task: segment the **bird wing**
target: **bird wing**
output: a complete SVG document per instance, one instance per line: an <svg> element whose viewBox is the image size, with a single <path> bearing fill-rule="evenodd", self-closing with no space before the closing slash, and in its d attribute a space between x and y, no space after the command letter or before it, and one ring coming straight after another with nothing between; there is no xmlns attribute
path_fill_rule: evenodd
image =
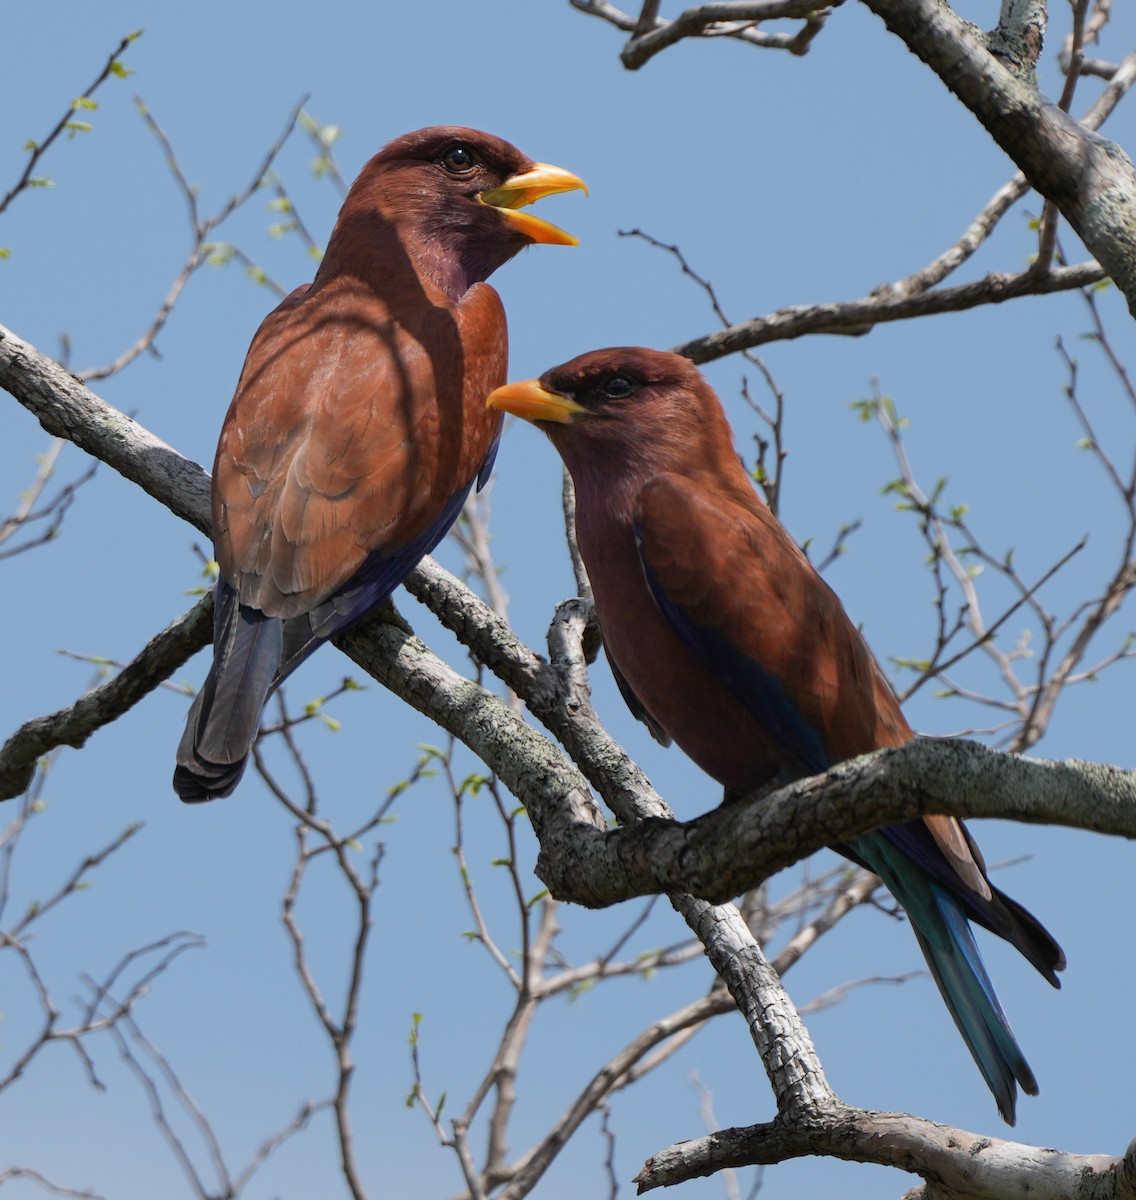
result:
<svg viewBox="0 0 1136 1200"><path fill-rule="evenodd" d="M673 740L668 732L649 712L617 665L610 653L607 655L609 668L623 700L634 717L646 725L653 738L665 747L669 747Z"/></svg>
<svg viewBox="0 0 1136 1200"><path fill-rule="evenodd" d="M500 427L500 415L484 409L484 396L504 379L507 351L504 314L494 289L476 284L457 305L441 301L394 320L385 302L356 280L342 279L332 286L288 299L266 319L253 342L220 439L214 475L214 534L221 571L244 603L272 616L292 617L335 599L335 629L390 592L437 542L455 518L473 480L491 457ZM336 594L343 588L353 593L348 600Z"/></svg>
<svg viewBox="0 0 1136 1200"><path fill-rule="evenodd" d="M872 750L906 743L913 736L892 690L841 603L773 515L756 497L751 507L678 475L666 474L649 481L637 497L636 528L640 555L650 591L663 615L684 645L732 691L802 772L816 775L838 761ZM953 817L937 815L886 830L888 838L930 872L953 884L956 875L986 900L991 896L984 869L962 824Z"/></svg>
<svg viewBox="0 0 1136 1200"><path fill-rule="evenodd" d="M900 745L912 736L892 692L842 605L768 509L755 498L751 508L697 481L672 473L654 477L637 495L635 521L639 553L652 596L677 636L743 703L802 772L819 773L836 761L887 745Z"/></svg>

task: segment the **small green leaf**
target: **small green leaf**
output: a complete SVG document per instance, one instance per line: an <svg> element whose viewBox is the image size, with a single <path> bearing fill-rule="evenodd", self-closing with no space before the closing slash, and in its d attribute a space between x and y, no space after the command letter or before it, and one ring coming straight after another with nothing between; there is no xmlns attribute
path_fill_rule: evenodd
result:
<svg viewBox="0 0 1136 1200"><path fill-rule="evenodd" d="M72 110L96 110L98 106L97 102L88 97L78 97L71 102Z"/></svg>
<svg viewBox="0 0 1136 1200"><path fill-rule="evenodd" d="M320 719L331 732L339 732L341 729L341 723L336 719L321 712Z"/></svg>
<svg viewBox="0 0 1136 1200"><path fill-rule="evenodd" d="M478 795L482 787L487 786L490 782L490 778L479 773L472 773L462 782L459 789L459 793L463 795L468 794L474 796Z"/></svg>
<svg viewBox="0 0 1136 1200"><path fill-rule="evenodd" d="M588 992L595 986L596 978L590 978L582 981L570 989L568 994L569 1002L574 1003L581 999Z"/></svg>

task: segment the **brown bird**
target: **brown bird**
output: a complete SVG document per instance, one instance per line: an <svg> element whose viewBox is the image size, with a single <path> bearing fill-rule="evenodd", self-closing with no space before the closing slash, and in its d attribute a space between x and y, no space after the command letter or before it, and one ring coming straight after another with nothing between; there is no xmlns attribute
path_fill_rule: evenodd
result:
<svg viewBox="0 0 1136 1200"><path fill-rule="evenodd" d="M231 793L242 775L267 696L312 650L380 604L447 532L476 479L479 488L489 475L500 432L500 415L485 409L484 398L506 378L507 325L500 297L484 280L531 243L574 245L577 239L519 208L543 197L585 186L577 175L530 159L503 139L462 127L435 127L404 135L368 161L346 197L314 282L295 290L266 318L253 339L217 448L212 485L213 538L220 574L215 593L214 664L191 709L178 753L173 787L184 801L198 801Z"/></svg>
<svg viewBox="0 0 1136 1200"><path fill-rule="evenodd" d="M487 404L535 422L548 434L571 473L576 489L576 531L591 583L609 662L628 705L664 742L672 738L735 799L767 783L823 773L839 761L877 749L904 744L914 736L887 681L838 599L756 493L734 447L731 429L717 397L689 360L641 347L587 353L532 380L501 387ZM930 816L877 831L833 848L880 875L908 916L943 998L1007 1122L1014 1123L1016 1082L1033 1095L1037 1084L1005 1018L967 921L976 921L1013 944L1054 987L1066 958L1036 917L989 883L980 851L960 820Z"/></svg>

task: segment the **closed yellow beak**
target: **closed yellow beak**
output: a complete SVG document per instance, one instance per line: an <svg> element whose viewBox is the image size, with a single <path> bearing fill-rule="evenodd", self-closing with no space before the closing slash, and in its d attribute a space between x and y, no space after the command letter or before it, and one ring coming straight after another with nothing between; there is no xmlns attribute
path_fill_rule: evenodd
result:
<svg viewBox="0 0 1136 1200"><path fill-rule="evenodd" d="M492 392L486 399L487 406L513 414L531 422L546 421L562 424L570 424L577 415L589 412L587 408L568 397L548 391L541 387L538 380L533 379L506 384Z"/></svg>

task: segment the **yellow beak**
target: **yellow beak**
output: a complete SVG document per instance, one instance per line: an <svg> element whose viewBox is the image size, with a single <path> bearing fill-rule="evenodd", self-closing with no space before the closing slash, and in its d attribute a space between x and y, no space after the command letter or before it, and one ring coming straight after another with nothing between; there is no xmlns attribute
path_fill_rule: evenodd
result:
<svg viewBox="0 0 1136 1200"><path fill-rule="evenodd" d="M546 196L573 190L583 190L587 196L587 186L578 176L564 169L547 164L537 163L532 168L511 177L498 187L487 190L479 195L479 200L498 209L505 221L535 243L570 245L578 245L578 238L533 215L516 211Z"/></svg>
<svg viewBox="0 0 1136 1200"><path fill-rule="evenodd" d="M493 391L486 399L487 406L513 414L529 421L546 421L561 424L570 424L576 415L589 412L586 407L565 396L550 392L541 387L538 380L526 380L507 384Z"/></svg>

